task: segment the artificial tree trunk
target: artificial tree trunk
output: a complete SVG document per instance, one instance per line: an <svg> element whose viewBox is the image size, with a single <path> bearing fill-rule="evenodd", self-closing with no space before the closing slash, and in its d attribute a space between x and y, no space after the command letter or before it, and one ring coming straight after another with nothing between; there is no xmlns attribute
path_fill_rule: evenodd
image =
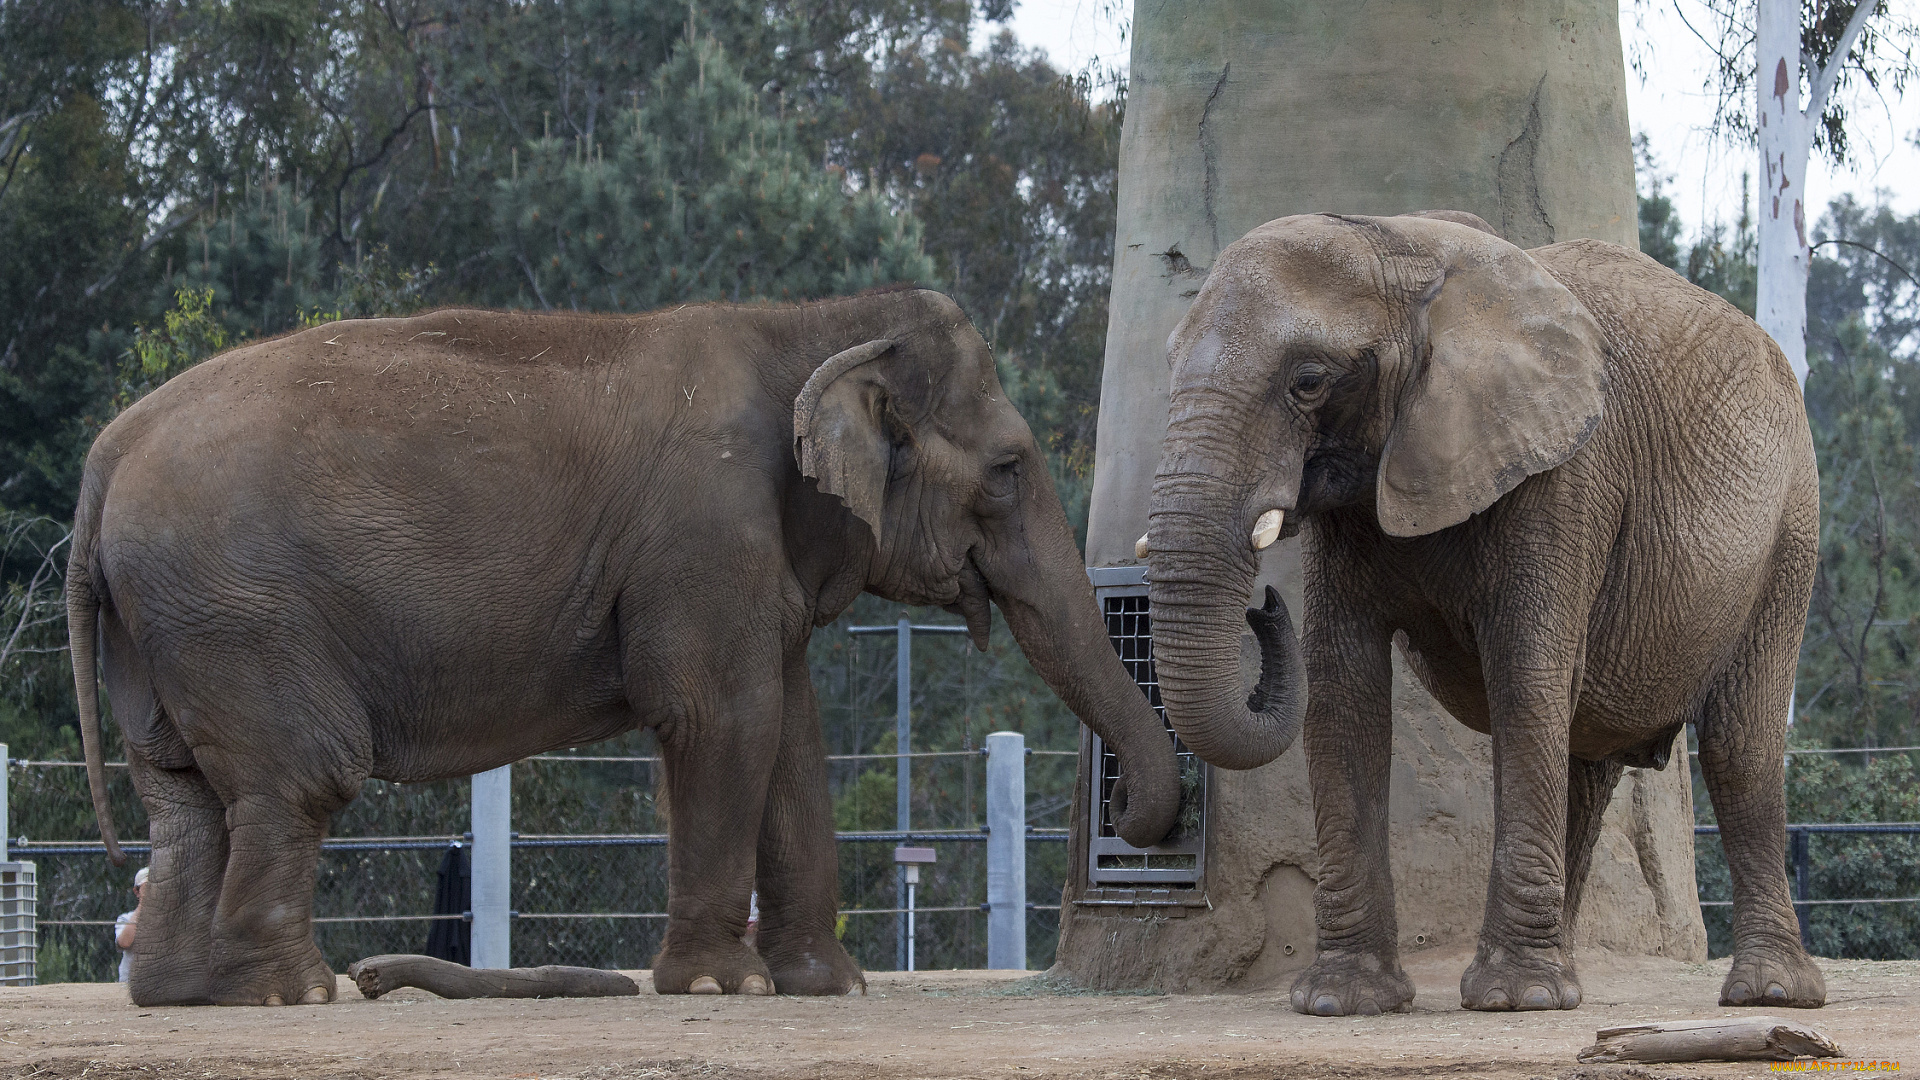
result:
<svg viewBox="0 0 1920 1080"><path fill-rule="evenodd" d="M1390 214L1447 207L1479 214L1522 248L1584 236L1634 246L1637 217L1617 6L1609 0L1387 0L1336 5L1305 0L1136 0L1127 113L1121 148L1117 239L1087 555L1091 567L1137 564L1133 542L1142 535L1168 417L1166 342L1221 249L1254 227L1283 215L1321 211ZM1310 883L1317 869L1311 805L1302 753L1294 749L1262 769L1211 774L1205 882L1184 918L1139 918L1160 910L1080 903L1088 888L1084 858L1075 858L1063 907L1059 961L1068 974L1095 985L1200 988L1229 984L1285 986L1315 952ZM1392 852L1404 948L1471 945L1479 927L1492 839L1490 742L1449 718L1396 661ZM1586 894L1579 941L1704 959L1706 942L1693 892L1691 799L1683 753L1680 767L1621 783ZM1257 604L1261 586L1276 585L1295 613L1301 611L1297 541L1268 548L1247 603ZM1254 689L1260 652L1249 633L1241 641L1242 695ZM1083 759L1074 828L1084 837L1092 762Z"/></svg>

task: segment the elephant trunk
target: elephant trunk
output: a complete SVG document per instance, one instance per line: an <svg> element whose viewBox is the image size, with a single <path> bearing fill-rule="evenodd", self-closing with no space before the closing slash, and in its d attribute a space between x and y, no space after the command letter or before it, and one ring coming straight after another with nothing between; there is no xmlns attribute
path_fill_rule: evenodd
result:
<svg viewBox="0 0 1920 1080"><path fill-rule="evenodd" d="M1116 832L1130 844L1145 848L1161 841L1173 826L1179 809L1180 783L1171 737L1114 650L1070 529L1050 489L1029 506L1027 540L1018 554L1000 558L977 551L972 558L1030 664L1068 707L1119 756L1123 780L1112 801Z"/></svg>
<svg viewBox="0 0 1920 1080"><path fill-rule="evenodd" d="M1168 719L1186 746L1215 767L1249 770L1280 756L1296 738L1304 716L1307 685L1299 647L1286 607L1270 586L1263 607L1241 611L1260 567L1249 533L1255 516L1267 508L1246 508L1228 485L1208 475L1164 474L1156 482L1150 519L1149 598L1153 627L1155 666ZM1261 649L1261 676L1252 693L1242 697L1240 659L1242 626L1251 625Z"/></svg>

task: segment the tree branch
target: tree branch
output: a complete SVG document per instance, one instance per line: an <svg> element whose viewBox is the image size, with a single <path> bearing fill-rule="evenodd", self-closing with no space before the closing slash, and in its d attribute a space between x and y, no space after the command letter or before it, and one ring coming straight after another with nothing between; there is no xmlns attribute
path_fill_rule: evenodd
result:
<svg viewBox="0 0 1920 1080"><path fill-rule="evenodd" d="M1916 279L1914 275L1898 262L1877 249L1868 245L1854 241L1841 239L1827 239L1811 245L1812 250L1829 244L1850 246L1870 253L1883 260L1916 285L1920 285L1920 279Z"/></svg>
<svg viewBox="0 0 1920 1080"><path fill-rule="evenodd" d="M1854 11L1834 50L1825 64L1820 66L1814 76L1808 104L1804 113L1810 124L1817 122L1824 112L1827 101L1850 52L1862 33L1868 20L1879 6L1879 0L1858 0Z"/></svg>

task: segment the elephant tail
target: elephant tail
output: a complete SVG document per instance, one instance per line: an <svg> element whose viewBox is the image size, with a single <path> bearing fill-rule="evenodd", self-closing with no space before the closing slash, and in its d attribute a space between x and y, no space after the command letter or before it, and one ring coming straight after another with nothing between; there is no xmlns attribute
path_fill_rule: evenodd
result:
<svg viewBox="0 0 1920 1080"><path fill-rule="evenodd" d="M80 728L91 797L108 857L115 866L125 865L126 857L119 844L111 813L105 777L100 720L97 661L99 600L94 574L96 505L90 514L84 497L76 520L67 573L67 603L70 655L74 675Z"/></svg>

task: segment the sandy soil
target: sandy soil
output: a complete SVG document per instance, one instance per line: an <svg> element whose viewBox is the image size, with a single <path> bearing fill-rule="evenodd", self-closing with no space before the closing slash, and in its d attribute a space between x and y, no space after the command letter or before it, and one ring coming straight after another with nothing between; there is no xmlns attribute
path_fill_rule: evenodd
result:
<svg viewBox="0 0 1920 1080"><path fill-rule="evenodd" d="M75 984L0 991L0 1080L155 1077L310 1079L471 1077L531 1080L721 1077L742 1080L1035 1077L1165 1080L1388 1076L1618 1078L1761 1076L1766 1065L1576 1066L1575 1057L1599 1028L1637 1020L1703 1018L1734 1013L1713 1006L1727 961L1692 966L1669 961L1582 956L1586 1005L1569 1013L1475 1014L1458 1009L1457 978L1469 957L1428 952L1407 958L1421 996L1412 1014L1352 1019L1314 1019L1291 1013L1281 990L1212 996L1077 994L1050 987L1044 977L989 972L881 973L871 975L868 996L837 999L641 997L555 1001L444 1001L411 989L369 1002L343 977L335 1005L268 1009L137 1009L115 985ZM1896 1060L1920 1072L1920 960L1889 963L1826 962L1830 1004L1820 1012L1792 1014L1831 1035L1852 1057Z"/></svg>

